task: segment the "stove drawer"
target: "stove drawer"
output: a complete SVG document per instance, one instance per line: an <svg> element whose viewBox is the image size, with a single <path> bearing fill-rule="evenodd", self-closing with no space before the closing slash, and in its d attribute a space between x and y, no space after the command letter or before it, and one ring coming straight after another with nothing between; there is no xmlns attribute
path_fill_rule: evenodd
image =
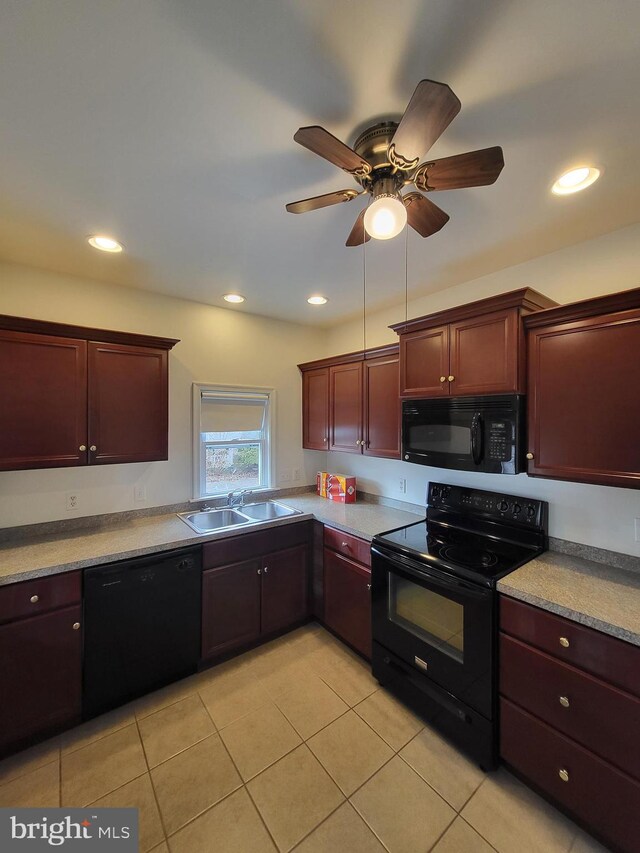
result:
<svg viewBox="0 0 640 853"><path fill-rule="evenodd" d="M506 699L501 699L501 756L504 760L550 799L565 809L608 843L624 853L638 853L637 841L640 836L640 784L595 755L547 726Z"/></svg>
<svg viewBox="0 0 640 853"><path fill-rule="evenodd" d="M528 604L500 595L500 629L506 633L534 646L563 661L578 667L635 695L640 697L640 649L628 643Z"/></svg>
<svg viewBox="0 0 640 853"><path fill-rule="evenodd" d="M636 778L640 780L640 739L633 734L640 732L640 700L626 693L501 633L500 640L500 693L547 723Z"/></svg>

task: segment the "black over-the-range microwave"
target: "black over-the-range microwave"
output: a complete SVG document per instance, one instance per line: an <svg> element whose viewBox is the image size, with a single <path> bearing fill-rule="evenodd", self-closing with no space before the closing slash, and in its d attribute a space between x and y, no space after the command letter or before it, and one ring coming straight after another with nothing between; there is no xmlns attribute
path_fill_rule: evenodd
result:
<svg viewBox="0 0 640 853"><path fill-rule="evenodd" d="M484 396L404 400L402 406L402 458L406 461L435 467L507 474L516 474L525 470L525 397L521 395L492 395Z"/></svg>

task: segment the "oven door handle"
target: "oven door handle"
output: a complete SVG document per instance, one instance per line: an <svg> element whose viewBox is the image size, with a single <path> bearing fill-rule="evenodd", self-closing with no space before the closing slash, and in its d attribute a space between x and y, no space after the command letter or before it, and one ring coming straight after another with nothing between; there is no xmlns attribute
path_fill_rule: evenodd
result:
<svg viewBox="0 0 640 853"><path fill-rule="evenodd" d="M461 592L468 598L485 599L490 595L490 590L470 584L461 579L449 578L420 567L416 567L414 563L399 555L392 556L379 550L375 546L371 546L371 553L381 558L395 567L409 574L419 581L439 588Z"/></svg>
<svg viewBox="0 0 640 853"><path fill-rule="evenodd" d="M483 423L482 416L476 412L473 416L471 424L471 448L473 461L477 465L481 464L483 453Z"/></svg>

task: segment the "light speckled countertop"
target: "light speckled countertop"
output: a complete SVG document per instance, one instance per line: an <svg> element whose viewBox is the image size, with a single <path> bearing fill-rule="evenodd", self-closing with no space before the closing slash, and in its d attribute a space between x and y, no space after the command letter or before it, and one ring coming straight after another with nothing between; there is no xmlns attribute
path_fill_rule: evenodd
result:
<svg viewBox="0 0 640 853"><path fill-rule="evenodd" d="M264 522L245 527L203 535L197 534L173 513L136 518L114 524L107 524L93 530L79 530L73 533L62 533L25 541L14 541L0 545L0 585L16 582L158 552L202 543L313 518L368 540L377 533L417 521L422 516L381 505L364 502L349 505L337 504L311 494L283 497L280 502L301 511L301 515Z"/></svg>
<svg viewBox="0 0 640 853"><path fill-rule="evenodd" d="M312 518L367 540L377 533L406 525L424 518L424 511L420 514L366 501L347 505L334 503L310 493L279 497L280 502L299 510L302 515L255 524L245 528L199 535L194 532L173 513L135 518L99 527L0 544L0 585L6 584L210 541ZM640 646L640 573L625 570L571 555L549 551L499 581L498 588L501 592Z"/></svg>
<svg viewBox="0 0 640 853"><path fill-rule="evenodd" d="M498 582L498 590L502 593L570 619L636 645L640 645L640 573L617 568L589 560L552 551L548 551L510 574Z"/></svg>

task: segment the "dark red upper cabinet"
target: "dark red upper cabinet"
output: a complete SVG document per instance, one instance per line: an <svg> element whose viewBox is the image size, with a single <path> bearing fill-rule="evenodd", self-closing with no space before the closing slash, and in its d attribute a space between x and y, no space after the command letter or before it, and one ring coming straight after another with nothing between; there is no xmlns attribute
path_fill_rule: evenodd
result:
<svg viewBox="0 0 640 853"><path fill-rule="evenodd" d="M138 462L167 459L168 426L168 352L177 340L86 328L0 315L0 395L4 414L0 421L0 470L12 470L126 462Z"/></svg>
<svg viewBox="0 0 640 853"><path fill-rule="evenodd" d="M304 371L302 375L303 391L303 447L307 449L322 450L328 450L329 410L329 367L323 367Z"/></svg>
<svg viewBox="0 0 640 853"><path fill-rule="evenodd" d="M528 474L558 479L640 489L640 448L638 442L640 409L640 288L634 290L581 302L542 312L524 320L528 331L529 387L528 423Z"/></svg>
<svg viewBox="0 0 640 853"><path fill-rule="evenodd" d="M387 356L364 360L364 438L362 449L364 455L388 458L400 458L400 408L398 392L399 384L399 360L397 351Z"/></svg>
<svg viewBox="0 0 640 853"><path fill-rule="evenodd" d="M362 405L363 396L362 391L362 382L363 372L362 361L333 365L329 369L330 391L330 430L329 449L347 452L361 453L361 443L363 434Z"/></svg>
<svg viewBox="0 0 640 853"><path fill-rule="evenodd" d="M88 349L89 397L89 431L90 463L95 464L137 462L168 459L168 394L167 371L168 354L166 350L135 346L89 342Z"/></svg>
<svg viewBox="0 0 640 853"><path fill-rule="evenodd" d="M0 470L7 470L84 465L87 459L87 433L86 418L87 396L87 344L84 340L26 333L0 329L0 396L2 411L0 419Z"/></svg>
<svg viewBox="0 0 640 853"><path fill-rule="evenodd" d="M522 289L393 325L400 338L400 396L422 398L507 393L522 393L526 390L525 345L522 318L533 312L556 306L555 302L531 289Z"/></svg>

